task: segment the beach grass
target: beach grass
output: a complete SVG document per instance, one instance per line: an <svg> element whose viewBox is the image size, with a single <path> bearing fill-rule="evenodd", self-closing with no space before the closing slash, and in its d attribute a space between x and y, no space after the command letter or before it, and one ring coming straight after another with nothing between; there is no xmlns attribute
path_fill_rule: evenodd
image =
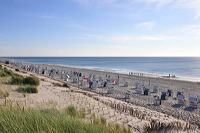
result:
<svg viewBox="0 0 200 133"><path fill-rule="evenodd" d="M18 132L23 133L32 132L30 133L47 132L51 133L55 132L60 133L64 132L69 133L120 133L126 131L128 131L120 127L116 128L111 124L106 124L105 118L101 118L99 123L90 123L85 121L76 115L75 116L77 117L74 117L74 110L76 113L79 112L73 105L71 105L67 107L68 113L65 112L67 111L60 111L54 108L48 108L43 109L33 108L25 108L17 106L15 107L5 106L1 106L0 111L0 132L5 132L14 133Z"/></svg>
<svg viewBox="0 0 200 133"><path fill-rule="evenodd" d="M33 76L30 76L23 79L23 84L28 85L32 85L37 86L41 83L40 82L38 78Z"/></svg>
<svg viewBox="0 0 200 133"><path fill-rule="evenodd" d="M25 86L21 86L16 90L21 91L25 93L38 93L38 91L37 87L31 85L27 85Z"/></svg>

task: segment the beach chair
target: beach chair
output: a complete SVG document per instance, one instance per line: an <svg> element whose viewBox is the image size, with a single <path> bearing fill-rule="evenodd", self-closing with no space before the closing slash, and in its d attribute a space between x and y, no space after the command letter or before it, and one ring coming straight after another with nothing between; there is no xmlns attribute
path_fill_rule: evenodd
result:
<svg viewBox="0 0 200 133"><path fill-rule="evenodd" d="M178 96L177 94L178 104L180 104L185 105L186 103L185 102L185 98L183 94L179 94Z"/></svg>
<svg viewBox="0 0 200 133"><path fill-rule="evenodd" d="M200 94L198 94L197 97L198 102L200 102Z"/></svg>
<svg viewBox="0 0 200 133"><path fill-rule="evenodd" d="M110 78L108 78L107 81L109 83L111 83L112 79Z"/></svg>
<svg viewBox="0 0 200 133"><path fill-rule="evenodd" d="M92 80L95 81L96 79L96 75L93 75Z"/></svg>
<svg viewBox="0 0 200 133"><path fill-rule="evenodd" d="M115 80L115 85L119 85L119 78L118 78L116 79Z"/></svg>
<svg viewBox="0 0 200 133"><path fill-rule="evenodd" d="M135 83L134 86L135 84L135 88L132 89L137 89L140 84L141 83Z"/></svg>
<svg viewBox="0 0 200 133"><path fill-rule="evenodd" d="M168 90L168 95L169 97L173 97L173 90Z"/></svg>
<svg viewBox="0 0 200 133"><path fill-rule="evenodd" d="M124 83L124 87L128 87L128 81L125 81Z"/></svg>
<svg viewBox="0 0 200 133"><path fill-rule="evenodd" d="M198 103L197 98L193 97L189 97L189 102L190 106L195 107L197 107L197 101Z"/></svg>
<svg viewBox="0 0 200 133"><path fill-rule="evenodd" d="M167 92L162 92L161 95L161 100L167 100L168 99Z"/></svg>
<svg viewBox="0 0 200 133"><path fill-rule="evenodd" d="M70 77L71 76L68 75L64 76L64 81L69 81Z"/></svg>
<svg viewBox="0 0 200 133"><path fill-rule="evenodd" d="M145 88L144 89L144 95L148 95L149 94L149 90L151 89Z"/></svg>
<svg viewBox="0 0 200 133"><path fill-rule="evenodd" d="M78 78L76 77L74 78L73 79L73 83L78 83Z"/></svg>
<svg viewBox="0 0 200 133"><path fill-rule="evenodd" d="M131 94L127 93L125 95L125 99L124 97L125 101L126 101L130 99L130 95Z"/></svg>
<svg viewBox="0 0 200 133"><path fill-rule="evenodd" d="M92 89L93 88L95 88L95 90L98 86L98 82L94 82L93 85Z"/></svg>
<svg viewBox="0 0 200 133"><path fill-rule="evenodd" d="M158 95L155 95L153 96L154 100L154 106L159 106L160 104L160 100Z"/></svg>
<svg viewBox="0 0 200 133"><path fill-rule="evenodd" d="M103 82L103 87L106 87L107 86L107 82L105 82L107 81Z"/></svg>
<svg viewBox="0 0 200 133"><path fill-rule="evenodd" d="M158 93L158 86L154 85L153 88L153 93Z"/></svg>
<svg viewBox="0 0 200 133"><path fill-rule="evenodd" d="M93 86L93 82L91 81L89 81L89 88L92 88Z"/></svg>
<svg viewBox="0 0 200 133"><path fill-rule="evenodd" d="M82 87L86 87L87 85L87 80L83 79L82 81L81 79L81 85Z"/></svg>
<svg viewBox="0 0 200 133"><path fill-rule="evenodd" d="M142 86L138 86L135 91L137 92L135 93L142 94Z"/></svg>

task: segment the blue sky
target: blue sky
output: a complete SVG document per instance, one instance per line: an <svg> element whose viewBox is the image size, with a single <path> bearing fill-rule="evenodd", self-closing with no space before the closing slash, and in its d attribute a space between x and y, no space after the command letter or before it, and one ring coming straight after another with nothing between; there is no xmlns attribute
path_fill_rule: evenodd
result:
<svg viewBox="0 0 200 133"><path fill-rule="evenodd" d="M0 0L0 56L200 56L200 0Z"/></svg>

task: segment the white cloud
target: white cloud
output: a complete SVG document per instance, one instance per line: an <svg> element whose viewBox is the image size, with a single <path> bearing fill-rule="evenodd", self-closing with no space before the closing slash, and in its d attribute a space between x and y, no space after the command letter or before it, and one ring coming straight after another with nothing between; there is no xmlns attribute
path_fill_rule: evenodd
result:
<svg viewBox="0 0 200 133"><path fill-rule="evenodd" d="M84 6L93 8L96 7L105 7L103 6L116 7L125 8L130 7L128 8L133 8L133 6L139 3L143 3L149 5L155 5L155 9L159 9L163 8L167 5L169 5L173 8L180 9L187 9L191 10L194 14L194 17L195 19L200 17L200 0L73 0L79 3L80 5L84 5Z"/></svg>
<svg viewBox="0 0 200 133"><path fill-rule="evenodd" d="M136 26L134 27L141 29L150 30L154 28L156 24L157 23L152 21L150 22L146 22L134 25Z"/></svg>

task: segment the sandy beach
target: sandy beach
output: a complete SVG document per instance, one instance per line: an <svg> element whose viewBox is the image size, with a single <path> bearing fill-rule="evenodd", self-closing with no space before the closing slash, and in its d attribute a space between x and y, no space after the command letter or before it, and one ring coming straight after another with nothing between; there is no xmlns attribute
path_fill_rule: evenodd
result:
<svg viewBox="0 0 200 133"><path fill-rule="evenodd" d="M14 103L16 102L22 106L31 107L40 107L44 108L53 107L60 109L72 104L78 108L85 108L88 110L88 114L92 112L99 116L105 117L108 121L131 127L134 132L143 132L144 126L153 128L153 124L162 127L171 127L169 131L161 130L164 132L199 132L200 124L200 111L199 102L195 107L190 105L189 101L189 97L196 97L200 92L200 82L194 81L179 80L172 77L151 77L143 75L131 74L132 75L115 73L93 70L60 66L43 64L34 64L18 62L12 62L7 65L0 63L14 71L15 67L20 69L19 74L26 76L27 75L33 75L39 78L41 82L39 88L39 93L35 94L29 94L25 97L21 94L17 93L15 90L17 86L9 85L1 85L1 90L9 89L10 93L9 100ZM173 90L172 96L166 98L166 100L161 100L161 106L159 100L159 105L155 106L155 97L156 95L160 97L162 92L166 92L169 90ZM178 90L185 96L183 105L178 104L177 95ZM143 90L137 87L137 83L144 87L149 89L148 95L144 95ZM58 87L63 83L67 83L71 85L71 88ZM93 86L89 89L89 82L84 82L86 78L91 80L93 82ZM154 86L158 86L158 92L153 92ZM28 70L28 66L32 66L32 70ZM106 87L103 86L106 80L107 82ZM140 89L143 91L139 94ZM97 80L99 84L95 84ZM3 105L3 98L1 102ZM81 73L81 75L76 76Z"/></svg>

